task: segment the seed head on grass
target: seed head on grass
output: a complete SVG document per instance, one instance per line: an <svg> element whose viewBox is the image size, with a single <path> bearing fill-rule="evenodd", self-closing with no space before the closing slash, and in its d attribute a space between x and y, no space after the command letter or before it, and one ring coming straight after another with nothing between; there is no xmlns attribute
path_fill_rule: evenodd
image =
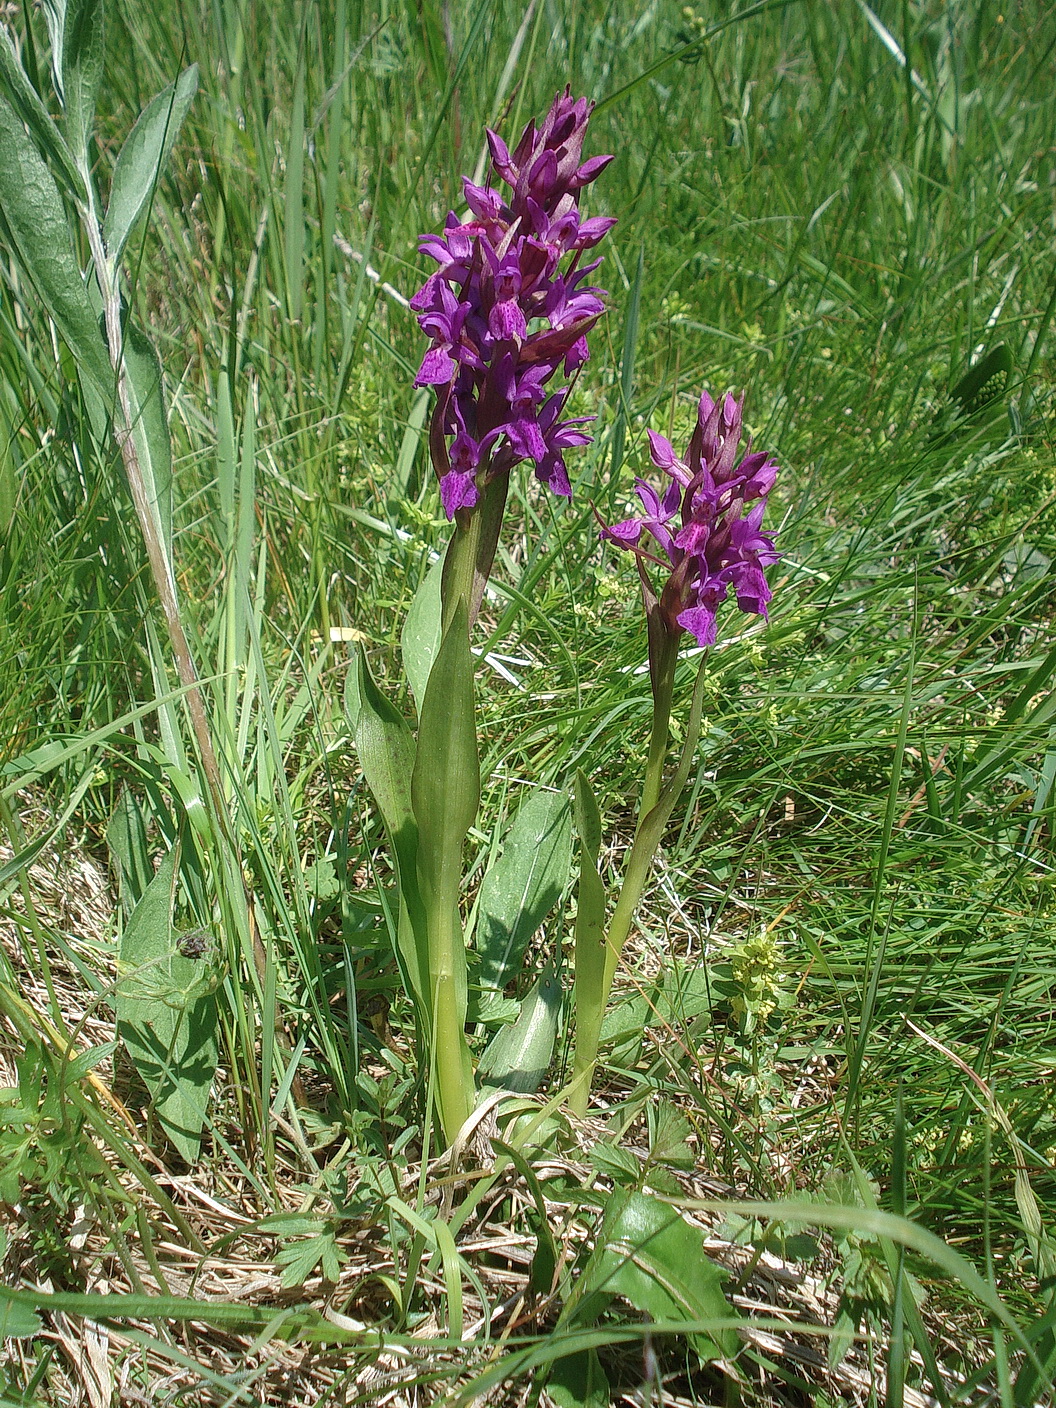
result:
<svg viewBox="0 0 1056 1408"><path fill-rule="evenodd" d="M605 310L602 290L583 283L601 261L581 265L583 252L597 245L616 221L606 217L583 218L579 209L580 192L597 178L613 157L582 158L582 147L592 104L566 91L556 96L540 128L530 121L512 155L498 134L487 132L494 176L511 190L507 197L492 185L478 186L464 178L464 193L470 214L465 224L450 212L442 235L425 234L419 247L439 265L411 303L431 341L414 384L436 386L438 398L431 423L430 448L448 518L475 507L484 484L524 460L534 461L536 476L556 494L571 495L563 451L591 442L580 427L593 417L560 418L571 388L550 386L559 371L572 377L588 359L587 334Z"/></svg>
<svg viewBox="0 0 1056 1408"><path fill-rule="evenodd" d="M665 437L649 429L652 462L672 479L663 495L640 478L635 485L645 514L601 529L603 537L636 554L648 613L655 614L670 638L688 630L702 647L715 643L717 613L732 586L740 610L765 616L771 595L764 569L779 558L772 539L761 527L769 493L779 469L766 452L751 452L750 438L740 461L736 459L741 436L743 399L728 394L717 402L705 391L700 398L697 422L683 460ZM669 570L658 598L644 564L653 563ZM649 535L659 552L642 545L643 531Z"/></svg>

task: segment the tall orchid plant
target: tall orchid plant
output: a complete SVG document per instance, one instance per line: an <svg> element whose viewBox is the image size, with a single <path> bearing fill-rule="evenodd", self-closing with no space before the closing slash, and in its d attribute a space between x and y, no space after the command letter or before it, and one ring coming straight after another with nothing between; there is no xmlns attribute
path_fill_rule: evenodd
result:
<svg viewBox="0 0 1056 1408"><path fill-rule="evenodd" d="M591 442L583 427L592 417L564 417L574 380L589 356L588 335L605 310L603 292L588 282L601 260L588 257L616 222L606 217L583 217L579 199L613 158L582 156L591 104L566 91L555 98L542 124L529 123L512 153L496 133L487 131L494 185L464 184L467 218L450 213L442 234L424 236L420 248L438 265L411 303L431 341L415 381L437 391L428 440L444 509L454 525L439 581L426 580L404 633L404 658L419 710L418 736L378 690L361 658L353 707L358 753L387 831L397 879L396 952L418 1022L419 1038L444 1136L451 1143L474 1108L477 1088L466 1023L512 1016L501 994L529 938L563 888L569 848L567 804L560 798L531 797L515 820L503 857L482 884L478 910L495 922L477 943L485 1000L472 1003L461 909L464 841L478 814L480 784L470 640L499 541L511 470L524 461L555 495L571 495L564 452ZM576 1038L570 1104L585 1112L608 995L657 846L690 770L701 722L704 666L701 661L679 761L665 781L677 658L685 632L705 647L715 642L716 612L731 590L741 610L765 615L770 594L763 571L778 556L761 523L778 468L764 452L740 451L743 403L729 394L716 403L705 393L684 459L664 437L649 431L653 462L670 480L662 494L642 479L636 484L644 515L601 529L602 537L635 555L647 620L653 722L636 832L611 918L597 864L602 822L585 776L574 783L579 860L574 996ZM539 1076L554 1051L556 975L550 968L509 1026L502 1025L478 1065L492 1083L522 1089L526 1075Z"/></svg>

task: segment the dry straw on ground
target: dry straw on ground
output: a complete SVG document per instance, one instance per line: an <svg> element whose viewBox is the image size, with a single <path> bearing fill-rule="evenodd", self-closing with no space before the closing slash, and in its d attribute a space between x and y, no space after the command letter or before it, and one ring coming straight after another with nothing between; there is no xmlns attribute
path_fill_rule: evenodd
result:
<svg viewBox="0 0 1056 1408"><path fill-rule="evenodd" d="M441 1268L423 1262L417 1273L420 1319L410 1334L379 1341L372 1332L390 1307L384 1280L407 1274L402 1251L395 1258L381 1217L341 1228L338 1242L345 1259L336 1285L312 1276L300 1288L283 1288L277 1238L253 1225L270 1212L303 1208L303 1188L279 1189L278 1206L265 1207L243 1176L214 1152L187 1174L170 1171L143 1139L142 1112L116 1092L113 1060L98 1064L90 1077L95 1096L194 1231L194 1247L124 1168L112 1170L139 1215L119 1229L106 1226L86 1200L55 1219L53 1231L65 1248L63 1281L40 1274L28 1188L24 1202L1 1209L6 1240L3 1273L8 1285L46 1290L191 1296L203 1302L284 1310L308 1304L336 1326L362 1335L362 1345L326 1346L222 1329L203 1321L97 1323L70 1315L46 1314L41 1339L7 1341L6 1366L25 1383L48 1349L54 1352L38 1394L42 1401L68 1408L175 1403L294 1405L372 1403L400 1408L451 1401L459 1386L499 1358L502 1344L551 1330L559 1307L528 1287L535 1240L527 1227L534 1203L515 1168L506 1168L459 1232L458 1251L476 1279L463 1281L463 1343L453 1348L447 1338L448 1297ZM616 1401L676 1405L713 1401L725 1376L749 1402L799 1403L804 1395L784 1381L787 1374L832 1399L867 1404L885 1393L883 1369L867 1344L857 1344L836 1368L827 1367L825 1328L832 1324L838 1298L830 1262L818 1274L729 1240L718 1221L699 1216L709 1255L729 1269L731 1302L747 1317L741 1339L762 1353L754 1364L740 1356L692 1383L685 1378L685 1358L650 1346L648 1335L617 1353L613 1361L629 1386ZM6 898L0 938L9 974L49 1040L83 1049L112 1042L116 1033L105 993L113 958L114 898L106 869L84 846L43 853ZM442 1213L496 1166L495 1123L484 1119L453 1174L449 1157L405 1171L402 1192L414 1208L421 1188ZM588 1120L562 1156L539 1155L533 1168L543 1187L607 1186L586 1156L605 1126ZM574 1199L546 1198L546 1213L566 1262L588 1247L592 1227ZM13 1085L23 1042L10 1024L0 1028L0 1084ZM686 1199L705 1200L731 1192L692 1170L678 1175ZM487 1402L517 1404L530 1401L529 1383L505 1383ZM105 997L92 992L76 968L78 959L96 973ZM66 1033L53 1032L46 1016L56 999L64 1014ZM910 1388L904 1398L910 1408L924 1408L933 1401ZM661 1377L661 1385L645 1383L647 1369ZM48 983L37 946L45 943Z"/></svg>

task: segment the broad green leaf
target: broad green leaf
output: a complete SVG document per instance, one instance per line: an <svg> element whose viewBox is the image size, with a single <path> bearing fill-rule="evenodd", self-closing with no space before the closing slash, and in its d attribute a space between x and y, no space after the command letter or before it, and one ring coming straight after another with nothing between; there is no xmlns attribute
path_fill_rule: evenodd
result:
<svg viewBox="0 0 1056 1408"><path fill-rule="evenodd" d="M480 887L475 945L480 958L479 979L482 988L499 993L518 974L527 944L557 902L568 881L571 858L571 836L570 813L567 797L538 787L521 804L506 835L501 856L488 870Z"/></svg>
<svg viewBox="0 0 1056 1408"><path fill-rule="evenodd" d="M56 183L14 109L5 97L0 96L0 232L8 241L77 360L79 368L109 401L113 385L113 374L96 315L83 280L62 201Z"/></svg>
<svg viewBox="0 0 1056 1408"><path fill-rule="evenodd" d="M42 155L51 161L53 171L61 175L68 194L78 200L84 200L86 194L83 180L76 167L72 154L38 94L26 75L9 34L5 28L0 27L0 90L27 128Z"/></svg>
<svg viewBox="0 0 1056 1408"><path fill-rule="evenodd" d="M673 1206L641 1192L616 1194L603 1221L596 1248L583 1275L582 1296L574 1315L579 1323L597 1318L617 1294L654 1320L663 1322L727 1320L734 1314L721 1289L726 1274L704 1252L704 1232L690 1225ZM731 1330L720 1330L711 1335L696 1331L688 1337L702 1360L732 1354L737 1339Z"/></svg>
<svg viewBox="0 0 1056 1408"><path fill-rule="evenodd" d="M108 207L104 218L103 231L109 257L116 263L120 258L131 232L150 200L197 88L198 66L191 65L148 104L127 137L115 164Z"/></svg>
<svg viewBox="0 0 1056 1408"><path fill-rule="evenodd" d="M600 812L588 779L581 770L577 770L574 783L574 810L576 826L580 846L595 864L600 850L602 834L602 824Z"/></svg>
<svg viewBox="0 0 1056 1408"><path fill-rule="evenodd" d="M349 698L350 722L363 772L387 828L393 836L401 836L408 822L413 825L410 782L415 760L416 749L413 735L401 713L379 690L371 673L363 650L359 652L355 691Z"/></svg>
<svg viewBox="0 0 1056 1408"><path fill-rule="evenodd" d="M193 1162L198 1153L210 1089L218 1059L216 998L212 989L216 978L205 963L180 954L171 925L176 876L177 851L169 850L122 934L117 1005L118 1033L152 1097L154 1109L165 1132L185 1161Z"/></svg>
<svg viewBox="0 0 1056 1408"><path fill-rule="evenodd" d="M473 658L469 646L466 608L463 602L455 613L434 662L424 696L411 783L411 802L419 833L419 869L434 890L449 890L454 880L456 890L461 877L461 851L467 832L476 819L479 802L479 769L475 721Z"/></svg>
<svg viewBox="0 0 1056 1408"><path fill-rule="evenodd" d="M412 806L418 829L418 877L427 920L428 996L431 1018L436 1100L445 1137L450 1143L473 1108L472 1066L465 1031L468 992L466 950L459 909L464 839L477 814L479 802L479 769L475 725L473 659L469 645L467 608L463 598L458 604L433 665L423 701L411 787Z"/></svg>
<svg viewBox="0 0 1056 1408"><path fill-rule="evenodd" d="M162 367L152 342L130 319L125 326L123 358L128 383L132 414L132 434L148 500L154 513L168 564L171 570L172 510L171 444L162 379Z"/></svg>
<svg viewBox="0 0 1056 1408"><path fill-rule="evenodd" d="M346 705L362 771L380 812L392 850L400 896L400 914L397 938L397 955L408 992L418 1003L421 1014L428 1013L427 986L426 920L417 877L418 830L411 804L411 779L416 757L416 744L405 719L377 687L362 649L346 690Z"/></svg>
<svg viewBox="0 0 1056 1408"><path fill-rule="evenodd" d="M127 787L120 795L107 828L106 839L112 862L117 872L119 893L126 921L130 919L137 905L149 886L154 875L147 850L146 827L141 810L132 792Z"/></svg>
<svg viewBox="0 0 1056 1408"><path fill-rule="evenodd" d="M416 592L406 616L401 635L401 643L404 668L420 715L430 671L441 641L442 623L441 580L444 566L443 559L438 559L423 579Z"/></svg>
<svg viewBox="0 0 1056 1408"><path fill-rule="evenodd" d="M79 161L86 162L88 144L94 122L96 101L103 73L104 53L104 0L66 0L61 53L62 91L67 133L72 151Z"/></svg>
<svg viewBox="0 0 1056 1408"><path fill-rule="evenodd" d="M32 1337L41 1333L42 1323L38 1315L25 1303L15 1301L6 1294L4 1289L0 1289L0 1339L15 1339Z"/></svg>
<svg viewBox="0 0 1056 1408"><path fill-rule="evenodd" d="M522 1003L520 1014L515 1022L500 1028L485 1051L479 1066L484 1085L505 1089L516 1093L531 1094L538 1089L551 1063L558 1030L561 1004L561 984L555 968L552 964L543 973Z"/></svg>
<svg viewBox="0 0 1056 1408"><path fill-rule="evenodd" d="M562 1357L554 1361L546 1383L547 1394L561 1408L607 1408L611 1401L609 1384L595 1348L591 1347Z"/></svg>

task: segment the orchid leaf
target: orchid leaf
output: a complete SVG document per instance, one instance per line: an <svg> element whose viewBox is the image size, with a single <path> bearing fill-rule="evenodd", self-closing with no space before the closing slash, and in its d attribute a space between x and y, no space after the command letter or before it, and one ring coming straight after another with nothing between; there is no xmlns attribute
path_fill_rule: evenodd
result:
<svg viewBox="0 0 1056 1408"><path fill-rule="evenodd" d="M571 835L570 812L567 797L538 787L522 802L505 837L501 857L488 869L480 888L475 944L480 957L479 980L482 988L498 995L518 973L528 943L552 910L567 885L571 861Z"/></svg>
<svg viewBox="0 0 1056 1408"><path fill-rule="evenodd" d="M216 985L219 977L206 960L181 954L171 925L178 853L175 848L167 853L129 920L121 939L117 1012L119 1034L151 1096L154 1110L163 1129L182 1157L189 1163L197 1158L211 1085L218 1061Z"/></svg>
<svg viewBox="0 0 1056 1408"><path fill-rule="evenodd" d="M524 1094L533 1094L539 1087L550 1065L558 1032L561 1003L561 986L556 966L549 965L522 1003L520 1014L514 1023L501 1027L488 1046L479 1065L484 1085Z"/></svg>
<svg viewBox="0 0 1056 1408"><path fill-rule="evenodd" d="M449 891L454 877L461 877L461 851L466 836L477 815L480 785L475 722L473 659L469 646L466 610L463 602L456 611L432 666L424 696L410 788L411 803L419 834L419 868L433 890Z"/></svg>
<svg viewBox="0 0 1056 1408"><path fill-rule="evenodd" d="M173 82L156 95L140 115L123 145L114 168L109 202L104 221L103 232L109 256L115 262L119 260L131 233L150 200L197 89L198 67L192 64Z"/></svg>
<svg viewBox="0 0 1056 1408"><path fill-rule="evenodd" d="M468 1000L467 961L459 907L464 840L478 813L480 785L475 720L473 658L469 645L467 607L463 597L457 604L430 673L423 701L411 786L411 801L418 832L418 876L427 922L428 988L437 1105L445 1138L451 1143L474 1107L472 1067L465 1029Z"/></svg>
<svg viewBox="0 0 1056 1408"><path fill-rule="evenodd" d="M400 902L400 916L397 934L397 956L408 992L418 1003L420 1012L426 1013L426 988L425 917L417 879L418 828L412 811L410 782L416 753L414 738L403 716L379 690L371 674L365 654L361 651L346 694L346 703L360 764L385 826L396 868Z"/></svg>
<svg viewBox="0 0 1056 1408"><path fill-rule="evenodd" d="M430 671L441 642L442 623L441 581L443 570L443 559L438 559L422 580L409 607L401 635L401 643L404 668L413 693L417 709L421 712Z"/></svg>

